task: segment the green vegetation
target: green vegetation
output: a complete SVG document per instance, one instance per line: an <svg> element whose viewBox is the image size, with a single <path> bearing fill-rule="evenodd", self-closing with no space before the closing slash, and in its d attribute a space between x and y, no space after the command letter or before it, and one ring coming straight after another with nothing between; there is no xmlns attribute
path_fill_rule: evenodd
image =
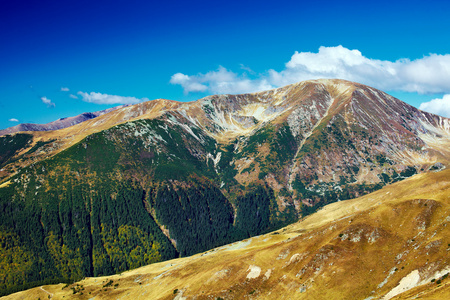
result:
<svg viewBox="0 0 450 300"><path fill-rule="evenodd" d="M273 125L268 125L260 129L246 140L242 151L237 156L238 159L244 157L255 157L260 166L260 172L259 179L263 179L267 173L277 174L283 165L294 158L295 152L297 146L294 138L287 123L282 124L277 126ZM262 157L260 153L260 148L264 145L268 145L270 150L267 156Z"/></svg>
<svg viewBox="0 0 450 300"><path fill-rule="evenodd" d="M33 153L40 148L55 141L53 138L52 140L46 141L39 141L29 150L25 153L26 155L29 154Z"/></svg>
<svg viewBox="0 0 450 300"><path fill-rule="evenodd" d="M143 200L144 194L142 190L137 189L130 183L122 183L114 187L95 187L95 192L87 190L87 186L71 182L65 186L46 193L38 193L34 198L28 197L14 200L13 189L9 187L0 189L0 210L2 217L2 224L0 228L2 270L0 270L0 288L3 295L23 288L55 282L72 282L87 276L98 276L116 273L151 263L176 257L177 253L170 242L163 234L149 213L145 210Z"/></svg>
<svg viewBox="0 0 450 300"><path fill-rule="evenodd" d="M143 170L141 177L157 174L159 181L172 173L182 177L186 174L179 174L178 168L185 168L189 172L204 171L199 161L189 151L189 143L195 143L189 134L180 130L163 129L164 122L154 120L121 125L106 131L91 135L76 145L50 159L24 169L15 179L16 183L0 190L0 212L2 216L0 227L2 269L0 271L0 290L5 294L37 285L55 282L72 282L86 276L99 276L120 272L147 264L176 257L178 253L160 229L145 206L146 192L131 176ZM128 138L126 126L135 126L137 132L148 132L148 136L158 134L168 141L168 149L176 149L172 153L155 149L156 144L136 144L137 139ZM7 135L2 141L15 146L8 148L9 157L32 138L27 135L16 135L16 140ZM162 164L151 163L146 155L140 160L143 151L156 152L155 159ZM185 161L188 165L181 166L172 160ZM118 171L131 179L116 177ZM170 162L177 168L170 171ZM17 142L17 136L21 137L21 143ZM222 222L218 217L214 224ZM212 146L210 139L206 146ZM151 129L157 130L156 134Z"/></svg>
<svg viewBox="0 0 450 300"><path fill-rule="evenodd" d="M253 187L244 195L237 197L236 202L237 209L235 225L235 240L241 240L256 235L266 233L270 231L275 230L295 221L297 217L294 207L288 206L282 214L280 214L278 208L272 189L258 185Z"/></svg>
<svg viewBox="0 0 450 300"><path fill-rule="evenodd" d="M234 219L234 211L232 205L218 189L208 181L191 179L190 187L184 188L166 183L152 190L149 194L148 199L158 221L169 229L170 235L177 243L177 249L182 256L187 256L255 235L277 229L296 220L296 214L293 207L289 208L280 216L273 192L270 188L261 186L252 187L248 192L236 198L236 219Z"/></svg>
<svg viewBox="0 0 450 300"><path fill-rule="evenodd" d="M270 146L270 154L266 157L265 162L266 162L267 172L277 174L282 166L293 159L296 152L297 146L295 139L292 134L290 128L287 123L283 123L278 129L271 139Z"/></svg>
<svg viewBox="0 0 450 300"><path fill-rule="evenodd" d="M416 168L412 166L408 166L405 170L400 173L400 177L401 176L405 178L410 177L416 174L417 174L417 172Z"/></svg>
<svg viewBox="0 0 450 300"><path fill-rule="evenodd" d="M248 156L255 156L255 155L258 151L258 147L265 143L269 143L275 131L275 127L272 125L268 125L266 126L261 128L253 134L250 136L248 138L245 142L245 147L244 145L243 151L238 154L238 158Z"/></svg>
<svg viewBox="0 0 450 300"><path fill-rule="evenodd" d="M383 183L385 184L389 184L394 183L403 179L406 178L410 177L416 174L417 174L417 172L416 168L412 166L409 166L399 174L393 169L392 168L387 171L390 171L390 174L384 173L378 174L378 176Z"/></svg>
<svg viewBox="0 0 450 300"><path fill-rule="evenodd" d="M0 137L0 168L9 163L11 158L22 149L26 147L32 140L32 135L28 134L16 134L14 135L7 135Z"/></svg>
<svg viewBox="0 0 450 300"><path fill-rule="evenodd" d="M219 161L217 166L218 170L219 176L223 181L227 183L227 187L229 186L238 184L234 177L237 173L237 171L232 163L232 161L235 156L234 150L238 140L236 140L226 145L219 145L218 149L220 149L221 154L221 158Z"/></svg>
<svg viewBox="0 0 450 300"><path fill-rule="evenodd" d="M270 205L272 200L270 196L263 187L259 186L253 191L243 196L238 197L236 201L237 205L236 228L242 240L251 236L259 234L266 231L270 226Z"/></svg>
<svg viewBox="0 0 450 300"><path fill-rule="evenodd" d="M109 280L104 286L103 284L103 288L105 288L109 287L113 284L113 280Z"/></svg>
<svg viewBox="0 0 450 300"><path fill-rule="evenodd" d="M437 279L433 279L431 280L432 284L434 282L438 285L440 285L441 284L443 280L447 279L450 274L450 273L447 273L445 274L436 280Z"/></svg>
<svg viewBox="0 0 450 300"><path fill-rule="evenodd" d="M82 292L84 289L83 285L76 284L76 285L70 288L71 290L72 288L73 294L81 293L80 294L82 295L83 293Z"/></svg>
<svg viewBox="0 0 450 300"><path fill-rule="evenodd" d="M256 164L252 163L249 165L250 166L246 168L241 171L241 173L251 172L255 170L255 165Z"/></svg>
<svg viewBox="0 0 450 300"><path fill-rule="evenodd" d="M214 178L215 170L197 157L198 151L212 153L215 149L215 141L194 128L190 128L195 137L180 125L175 124L171 127L161 120L142 120L117 126L90 136L52 158L27 167L14 177L14 184L0 189L0 213L2 217L0 225L1 252L0 289L2 295L39 285L57 282L72 282L87 276L96 276L112 274L155 262L176 257L180 254L163 233L149 211L153 209L163 225L170 228L171 235L175 236L182 255L187 255L212 248L233 240L233 207L215 186L201 178L206 175ZM16 135L14 140L9 135L1 140L11 146L8 158L4 155L5 161L32 138L27 135ZM164 203L171 196L182 204L177 211ZM178 179L188 182L186 188L177 188L166 180ZM42 143L29 150L34 151L43 145ZM19 144L17 136L23 138ZM183 218L184 222L177 222Z"/></svg>
<svg viewBox="0 0 450 300"><path fill-rule="evenodd" d="M292 184L293 188L300 199L306 199L310 200L311 206L304 205L302 208L302 215L305 216L313 213L323 206L337 201L350 199L364 195L382 188L385 185L381 183L373 184L368 184L364 183L360 184L349 184L343 176L338 184L333 183L333 182L307 186L298 174Z"/></svg>
<svg viewBox="0 0 450 300"><path fill-rule="evenodd" d="M163 224L167 226L170 232L170 236L177 241L177 248L182 256L187 256L213 248L230 242L232 239L231 235L233 222L233 209L231 205L219 190L213 186L207 183L200 184L196 183L193 187L187 188L177 188L172 185L167 185L152 193L150 201L155 210L157 219Z"/></svg>

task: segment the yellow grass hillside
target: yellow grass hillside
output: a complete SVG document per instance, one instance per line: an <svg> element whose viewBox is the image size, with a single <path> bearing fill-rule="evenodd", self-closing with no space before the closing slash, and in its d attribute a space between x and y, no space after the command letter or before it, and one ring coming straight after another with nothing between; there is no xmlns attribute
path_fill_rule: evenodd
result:
<svg viewBox="0 0 450 300"><path fill-rule="evenodd" d="M225 246L192 256L150 265L116 275L97 278L88 278L70 285L59 284L39 287L4 297L4 299L212 299L408 299L418 296L425 299L450 299L450 170L417 175L360 198L331 204L301 221L278 231Z"/></svg>

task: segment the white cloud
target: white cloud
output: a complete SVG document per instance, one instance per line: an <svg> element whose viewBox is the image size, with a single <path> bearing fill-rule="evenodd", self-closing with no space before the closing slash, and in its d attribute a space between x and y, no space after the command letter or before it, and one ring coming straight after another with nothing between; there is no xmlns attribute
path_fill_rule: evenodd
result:
<svg viewBox="0 0 450 300"><path fill-rule="evenodd" d="M256 74L256 72L255 72L249 67L243 64L240 64L240 68L245 71L249 72L251 74Z"/></svg>
<svg viewBox="0 0 450 300"><path fill-rule="evenodd" d="M68 96L73 99L77 99L79 98L75 95L71 94Z"/></svg>
<svg viewBox="0 0 450 300"><path fill-rule="evenodd" d="M197 82L196 76L188 76L181 73L177 73L173 75L172 76L170 82L170 83L174 84L178 84L182 86L184 90L185 93L194 92L202 92L207 90L208 88L207 86Z"/></svg>
<svg viewBox="0 0 450 300"><path fill-rule="evenodd" d="M122 96L105 94L94 92L92 92L88 93L79 91L77 94L81 96L83 101L98 104L135 104L140 102L149 101L149 99L145 98L140 99L133 97L126 97Z"/></svg>
<svg viewBox="0 0 450 300"><path fill-rule="evenodd" d="M55 102L54 104L51 100L44 96L45 97L42 97L40 98L42 102L48 106L49 107L55 107Z"/></svg>
<svg viewBox="0 0 450 300"><path fill-rule="evenodd" d="M265 78L257 79L249 79L245 74L239 75L221 66L215 71L211 71L205 74L201 74L189 76L181 73L174 74L171 78L170 83L175 84L180 84L183 88L185 93L194 92L204 92L208 90L214 93L222 94L231 93L245 93L259 91L274 88L271 84L269 84Z"/></svg>
<svg viewBox="0 0 450 300"><path fill-rule="evenodd" d="M12 118L7 121L14 122L19 122L19 120L15 118Z"/></svg>
<svg viewBox="0 0 450 300"><path fill-rule="evenodd" d="M252 92L273 87L278 87L309 79L328 78L339 78L366 84L387 91L400 91L424 93L450 93L450 54L442 55L432 54L416 60L402 59L391 61L374 59L365 57L359 50L351 50L342 46L332 47L321 46L317 53L309 52L295 52L282 70L278 71L272 69L263 74L254 75L249 79L246 74L238 74L221 67L216 71L195 75L187 75L180 73L173 75L170 81L173 84L180 84L183 88L185 93L193 92L234 93Z"/></svg>
<svg viewBox="0 0 450 300"><path fill-rule="evenodd" d="M66 92L70 91L70 89L66 87L62 87L61 86L60 91Z"/></svg>
<svg viewBox="0 0 450 300"><path fill-rule="evenodd" d="M450 93L450 54L443 55L431 54L430 55L413 61L405 60L398 64L398 75L404 83L404 90L409 92L413 91L421 93Z"/></svg>
<svg viewBox="0 0 450 300"><path fill-rule="evenodd" d="M280 86L304 80L323 78L338 78L368 84L373 86L382 83L391 83L395 75L394 63L387 61L383 61L365 58L359 50L350 50L341 46L336 47L320 47L318 53L304 52L295 52L290 61L286 63L286 68L279 72L273 70L269 70L270 81L276 85Z"/></svg>
<svg viewBox="0 0 450 300"><path fill-rule="evenodd" d="M450 94L445 94L442 99L434 99L428 102L425 102L420 104L419 109L442 116L450 118Z"/></svg>

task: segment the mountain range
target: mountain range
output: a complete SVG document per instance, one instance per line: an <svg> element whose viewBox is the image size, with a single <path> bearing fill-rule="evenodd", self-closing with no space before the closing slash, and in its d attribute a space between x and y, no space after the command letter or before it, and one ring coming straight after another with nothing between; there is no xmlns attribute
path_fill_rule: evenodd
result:
<svg viewBox="0 0 450 300"><path fill-rule="evenodd" d="M160 99L118 108L74 125L57 130L21 132L0 136L0 209L3 217L0 224L2 263L0 286L4 294L43 284L74 281L85 277L109 275L163 260L188 256L234 242L283 228L333 202L360 197L417 174L446 174L450 156L450 119L421 111L383 92L361 84L340 80L311 80L264 92L238 95L217 95L186 103Z"/></svg>
<svg viewBox="0 0 450 300"><path fill-rule="evenodd" d="M55 121L45 124L37 124L25 123L21 124L1 130L0 131L0 136L4 135L11 134L18 132L29 131L48 131L61 129L69 127L88 120L92 119L116 109L122 108L128 105L123 105L115 107L95 112L89 112L83 113L74 117L61 118Z"/></svg>

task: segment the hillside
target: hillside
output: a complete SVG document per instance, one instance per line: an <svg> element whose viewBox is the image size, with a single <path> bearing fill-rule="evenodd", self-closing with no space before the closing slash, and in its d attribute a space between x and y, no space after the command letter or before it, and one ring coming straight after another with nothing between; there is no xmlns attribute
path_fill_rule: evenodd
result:
<svg viewBox="0 0 450 300"><path fill-rule="evenodd" d="M5 297L5 299L23 299L31 297L58 299L68 298L77 299L196 299L413 299L417 297L425 299L447 299L450 295L450 255L450 243L448 229L450 222L450 170L417 175L360 198L333 203L298 222L277 231L248 239L188 257L150 265L116 275L86 279L69 285L47 285Z"/></svg>
<svg viewBox="0 0 450 300"><path fill-rule="evenodd" d="M238 95L215 95L188 104L160 99L120 108L70 127L54 131L17 133L0 137L0 211L2 215L0 225L1 253L0 288L4 294L33 286L58 282L72 282L82 278L118 273L152 263L198 253L233 242L272 231L292 223L329 203L359 197L419 173L443 170L448 167L450 154L450 120L418 110L382 92L360 84L339 80L316 80L303 82L266 92Z"/></svg>

